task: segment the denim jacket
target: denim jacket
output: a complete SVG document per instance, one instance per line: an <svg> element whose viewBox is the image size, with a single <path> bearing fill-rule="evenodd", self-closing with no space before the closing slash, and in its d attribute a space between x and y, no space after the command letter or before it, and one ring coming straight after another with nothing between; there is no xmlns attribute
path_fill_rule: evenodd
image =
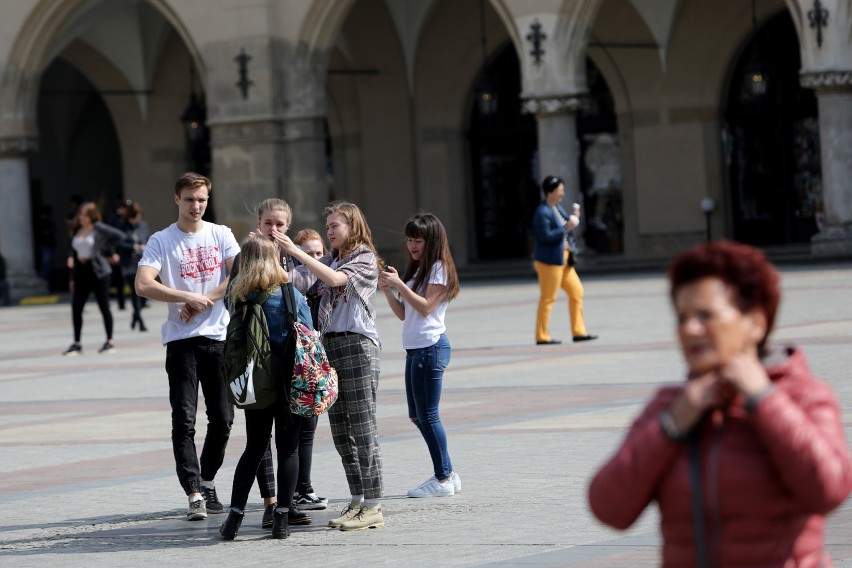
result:
<svg viewBox="0 0 852 568"><path fill-rule="evenodd" d="M283 296L281 287L276 287L262 304L262 308L267 319L267 324L270 335L270 342L276 347L283 346L293 331L289 323L286 301ZM310 311L304 296L294 288L294 292L297 308L297 320L310 329L312 328ZM249 299L255 298L256 294L249 294Z"/></svg>

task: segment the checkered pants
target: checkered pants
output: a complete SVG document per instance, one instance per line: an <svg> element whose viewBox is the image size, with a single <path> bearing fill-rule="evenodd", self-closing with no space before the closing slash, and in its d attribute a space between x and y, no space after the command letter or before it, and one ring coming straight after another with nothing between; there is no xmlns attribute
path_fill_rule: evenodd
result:
<svg viewBox="0 0 852 568"><path fill-rule="evenodd" d="M367 499L376 499L382 497L382 463L376 421L376 398L380 368L380 349L368 338L359 334L351 334L344 336L325 336L323 340L330 362L338 374L338 399L328 412L334 444L341 458L349 486L351 495L363 495Z"/></svg>

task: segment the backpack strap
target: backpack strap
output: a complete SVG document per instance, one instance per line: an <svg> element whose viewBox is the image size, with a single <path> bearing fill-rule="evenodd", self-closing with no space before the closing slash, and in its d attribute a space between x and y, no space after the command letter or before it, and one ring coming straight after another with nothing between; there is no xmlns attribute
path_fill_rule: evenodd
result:
<svg viewBox="0 0 852 568"><path fill-rule="evenodd" d="M291 326L297 322L297 304L295 298L293 285L289 282L281 285L282 296L283 296L288 312L288 316Z"/></svg>

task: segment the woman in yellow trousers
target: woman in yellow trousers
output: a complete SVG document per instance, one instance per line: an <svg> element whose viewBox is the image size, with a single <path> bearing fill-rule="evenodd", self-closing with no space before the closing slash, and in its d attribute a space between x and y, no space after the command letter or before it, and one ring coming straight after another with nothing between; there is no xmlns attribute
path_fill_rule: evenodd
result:
<svg viewBox="0 0 852 568"><path fill-rule="evenodd" d="M536 323L536 344L541 345L561 344L560 340L552 338L549 332L550 315L560 287L565 290L569 300L569 314L574 342L593 340L598 337L587 333L583 316L583 286L574 268L568 235L579 223L579 204L574 204L573 214L569 216L560 205L565 193L563 181L555 176L547 176L542 183L544 199L537 209L533 219L533 233L535 242L534 255L534 267L537 273L540 286L540 295Z"/></svg>

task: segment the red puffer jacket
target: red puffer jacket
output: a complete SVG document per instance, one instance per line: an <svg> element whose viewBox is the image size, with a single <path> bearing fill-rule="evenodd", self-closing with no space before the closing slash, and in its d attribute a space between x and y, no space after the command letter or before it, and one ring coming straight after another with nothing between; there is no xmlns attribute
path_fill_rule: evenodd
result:
<svg viewBox="0 0 852 568"><path fill-rule="evenodd" d="M837 401L829 386L813 377L800 350L788 348L786 360L766 369L776 389L760 401L751 415L745 410L741 396L726 408L712 412L700 424L702 492L708 567L824 567L833 565L823 550L824 515L843 502L852 489L852 466L841 422ZM633 425L621 447L594 477L589 488L590 507L599 520L617 529L629 528L651 501L657 501L660 510L664 567L686 567L695 565L689 444L674 442L665 436L658 421L659 413L670 405L683 387L661 388Z"/></svg>

